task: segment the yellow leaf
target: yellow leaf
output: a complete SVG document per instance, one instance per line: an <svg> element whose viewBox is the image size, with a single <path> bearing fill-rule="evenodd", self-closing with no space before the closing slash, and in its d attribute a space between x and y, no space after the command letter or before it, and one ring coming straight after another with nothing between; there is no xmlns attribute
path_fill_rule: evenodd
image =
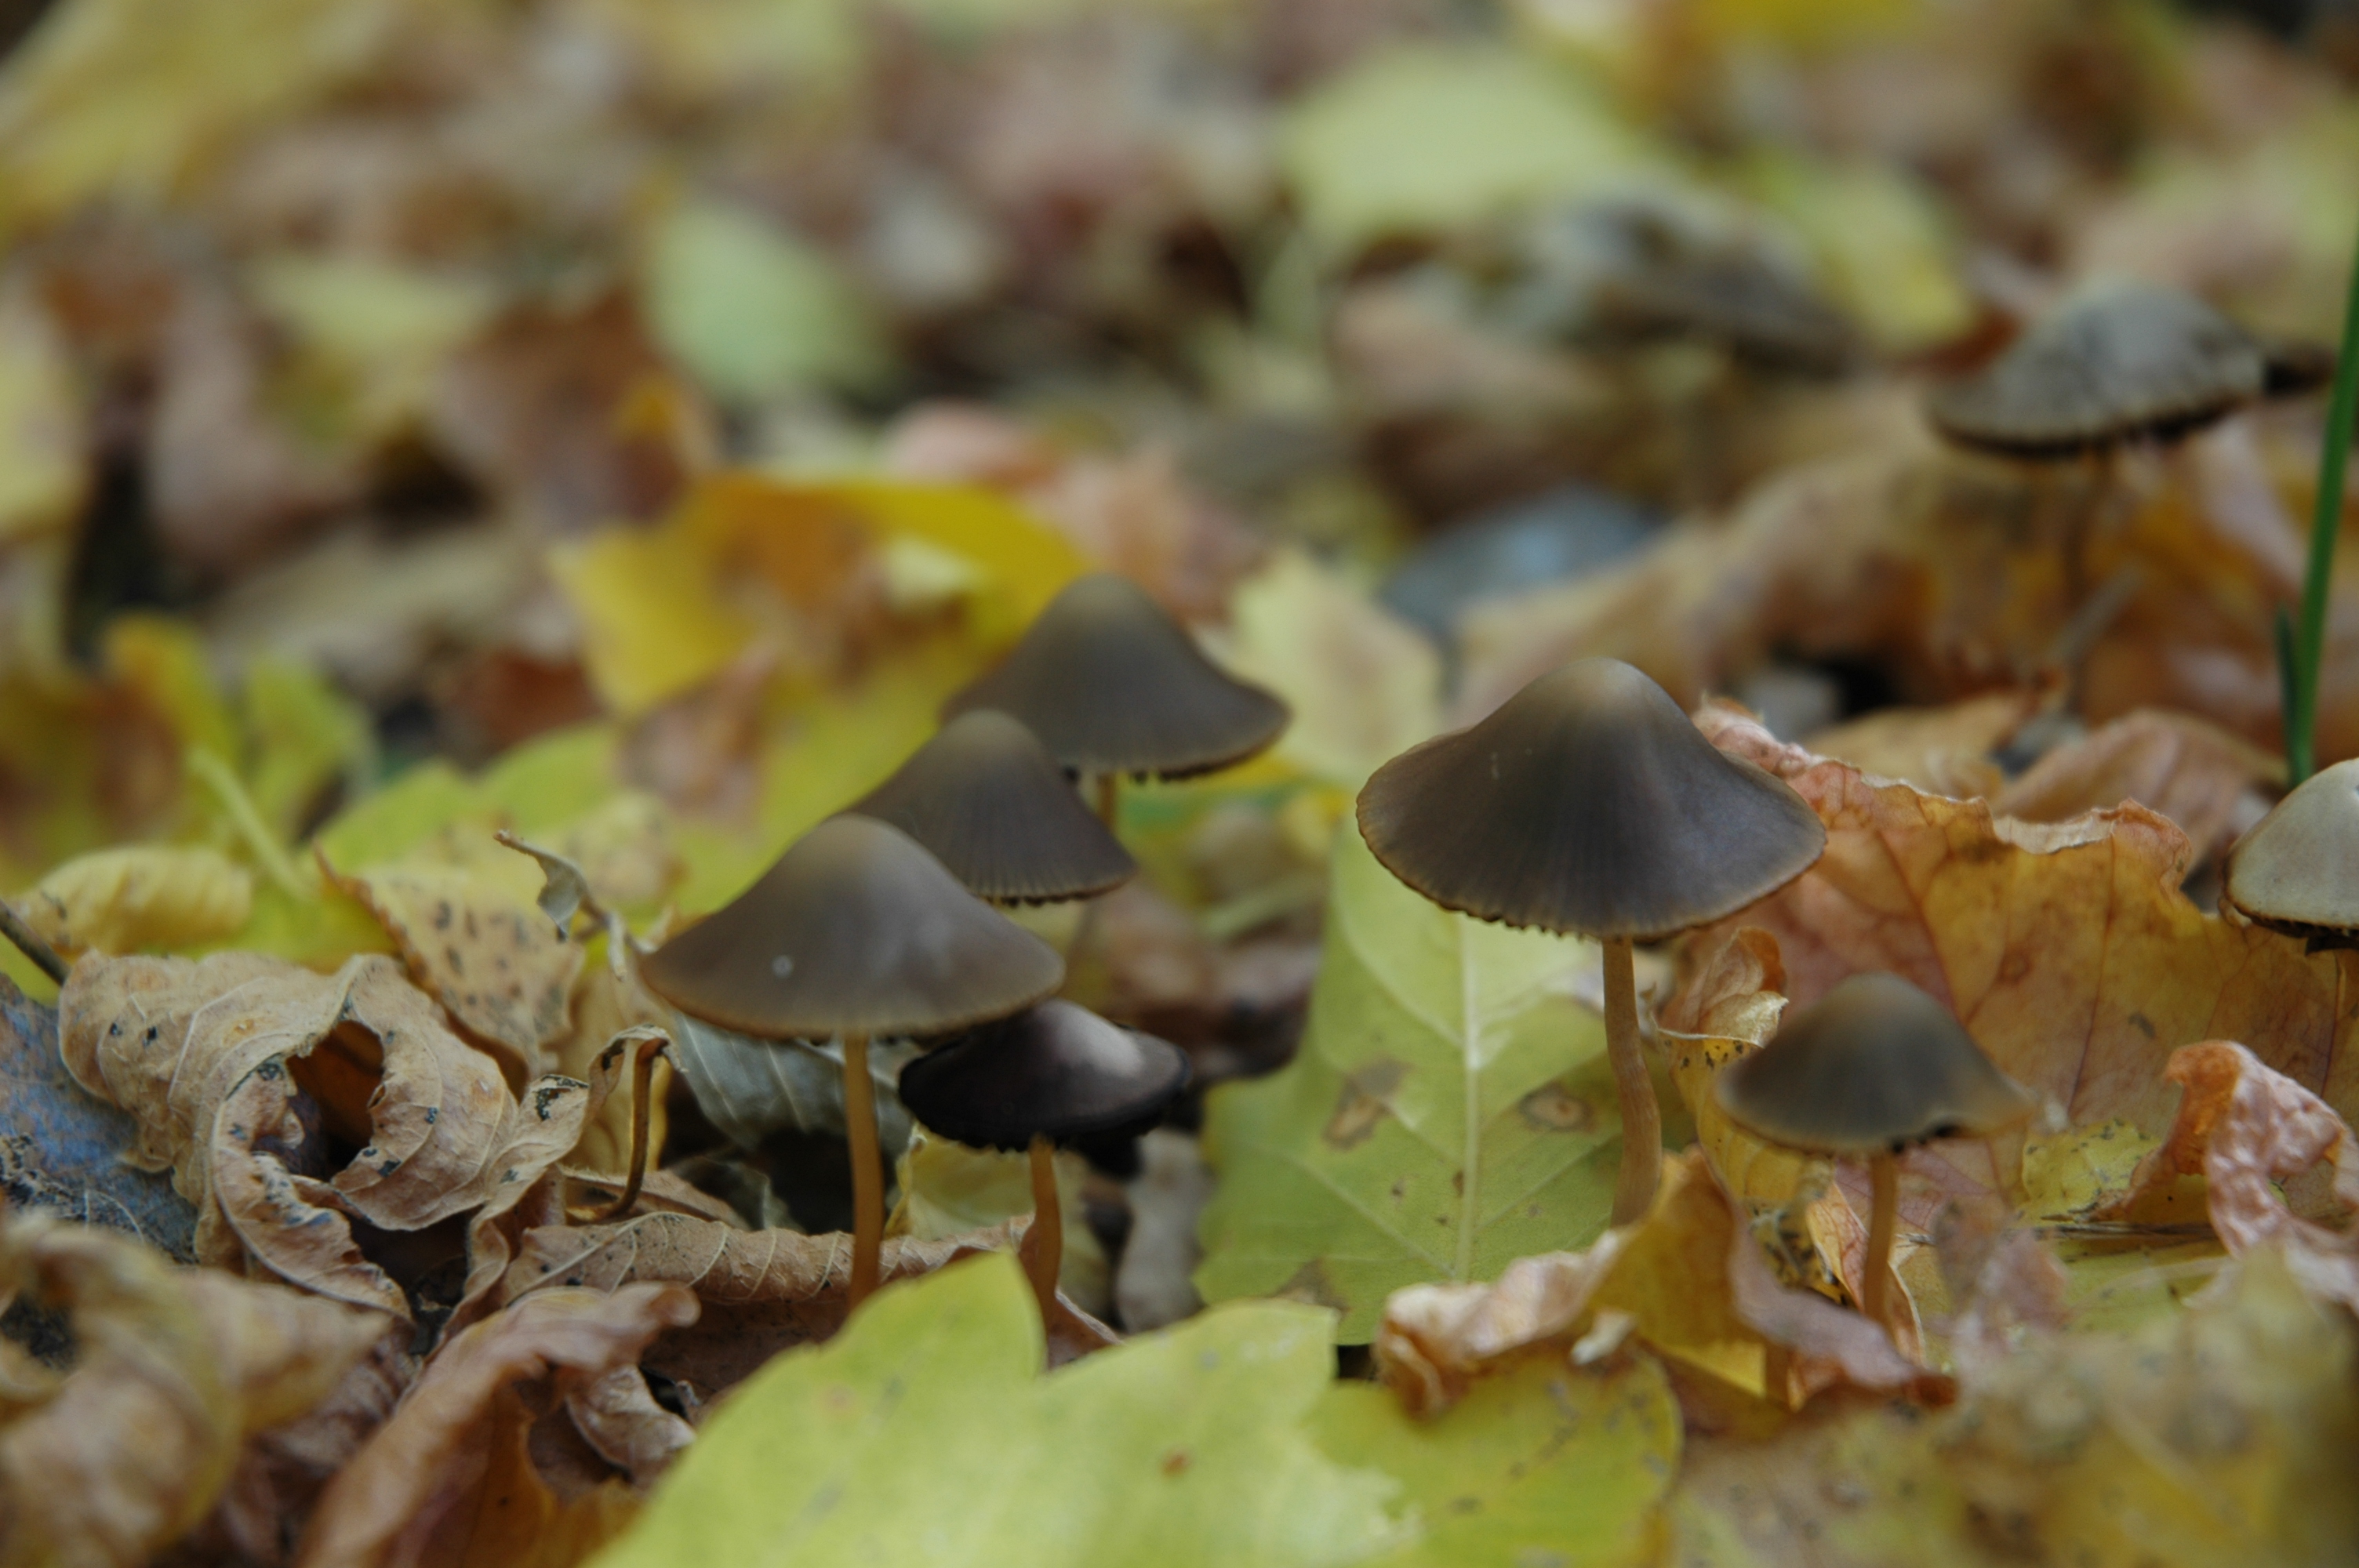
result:
<svg viewBox="0 0 2359 1568"><path fill-rule="evenodd" d="M311 666L283 658L265 658L247 669L242 694L243 724L248 740L248 779L253 804L282 844L294 842L325 799L339 785L355 794L375 764L375 738L367 711Z"/></svg>
<svg viewBox="0 0 2359 1568"><path fill-rule="evenodd" d="M186 622L158 615L134 613L116 616L107 623L103 652L107 673L113 680L140 694L171 726L183 749L204 748L225 759L237 756L241 750L234 716L208 666L204 647L194 629Z"/></svg>
<svg viewBox="0 0 2359 1568"><path fill-rule="evenodd" d="M629 719L711 678L738 655L752 629L719 593L712 560L684 530L668 525L656 530L612 527L582 542L552 547L549 568L582 624L583 654L593 686L608 709Z"/></svg>
<svg viewBox="0 0 2359 1568"><path fill-rule="evenodd" d="M50 872L31 893L16 902L33 929L62 951L123 954L151 948L181 948L216 941L239 930L247 921L253 900L253 877L215 849L136 846L97 851L76 858Z"/></svg>
<svg viewBox="0 0 2359 1568"><path fill-rule="evenodd" d="M970 608L973 633L986 645L1012 641L1067 584L1092 566L1064 535L1015 501L996 492L974 486L847 478L805 487L810 494L845 504L853 517L881 541L916 540L973 563L987 580Z"/></svg>
<svg viewBox="0 0 2359 1568"><path fill-rule="evenodd" d="M1941 342L1972 326L1977 310L1957 273L1957 243L1932 194L1902 171L1878 164L1847 164L1764 152L1756 158L1745 181L1754 196L1791 223L1820 263L1821 275L1836 302L1887 352L1903 353Z"/></svg>
<svg viewBox="0 0 2359 1568"><path fill-rule="evenodd" d="M1312 237L1342 254L1391 232L1426 233L1457 228L1545 200L1594 194L1614 185L1662 178L1669 160L1611 115L1575 74L1493 46L1422 43L1371 54L1315 88L1291 108L1279 134L1280 157Z"/></svg>
<svg viewBox="0 0 2359 1568"><path fill-rule="evenodd" d="M71 522L85 493L87 470L84 423L62 352L47 321L17 297L0 302L0 545L61 529Z"/></svg>

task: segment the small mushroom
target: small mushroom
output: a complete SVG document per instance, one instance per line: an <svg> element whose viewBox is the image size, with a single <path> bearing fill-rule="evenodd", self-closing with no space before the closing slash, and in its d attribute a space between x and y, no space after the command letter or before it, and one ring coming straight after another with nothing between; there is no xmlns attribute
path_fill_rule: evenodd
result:
<svg viewBox="0 0 2359 1568"><path fill-rule="evenodd" d="M1136 863L1081 799L1064 773L1021 721L997 710L976 708L953 718L888 780L845 810L899 827L939 859L969 891L984 899L1006 903L1046 903L1095 896L1136 875Z"/></svg>
<svg viewBox="0 0 2359 1568"><path fill-rule="evenodd" d="M2306 941L2310 951L2359 946L2359 758L2321 770L2290 792L2233 847L2226 862L2221 903L2250 922Z"/></svg>
<svg viewBox="0 0 2359 1568"><path fill-rule="evenodd" d="M1290 717L1285 704L1270 693L1224 674L1205 656L1187 633L1134 583L1115 574L1093 574L1074 580L1051 601L1001 665L952 697L944 709L946 718L978 708L995 708L1019 719L1063 767L1096 777L1100 816L1112 827L1116 780L1122 775L1180 777L1214 771L1245 760L1274 743Z"/></svg>
<svg viewBox="0 0 2359 1568"><path fill-rule="evenodd" d="M1130 1128L1153 1118L1184 1089L1190 1075L1188 1056L1166 1042L1120 1027L1075 1004L1056 999L994 1024L987 1024L911 1061L901 1072L902 1100L922 1125L964 1144L1029 1153L1036 1211L1035 1241L1027 1265L1045 1318L1053 1304L1061 1257L1061 1217L1052 1162L1052 1148L1074 1140Z"/></svg>
<svg viewBox="0 0 2359 1568"><path fill-rule="evenodd" d="M1873 1193L1862 1312L1889 1330L1889 1261L1897 1220L1897 1156L1914 1144L1946 1137L1986 1138L2024 1122L2037 1108L2033 1095L1995 1067L1949 1011L1925 992L1894 974L1854 975L1787 1021L1769 1043L1723 1070L1715 1083L1717 1103L1739 1125L1772 1142L1804 1152L1869 1159Z"/></svg>
<svg viewBox="0 0 2359 1568"><path fill-rule="evenodd" d="M1937 430L1962 444L2024 457L2061 458L2143 438L2176 438L2302 378L2287 374L2299 356L2280 352L2192 296L2154 285L2119 281L2101 284L2071 297L1979 372L1932 390L1926 409Z"/></svg>
<svg viewBox="0 0 2359 1568"><path fill-rule="evenodd" d="M1631 665L1592 657L1540 676L1475 727L1426 741L1382 766L1358 795L1358 826L1375 857L1407 884L1440 905L1485 920L1586 935L1602 942L1608 1048L1619 1091L1625 1144L1612 1220L1625 1225L1647 1213L1660 1174L1660 1115L1639 1045L1633 946L1729 915L1796 878L1822 854L1826 834L1813 810L1781 780L1711 745L1666 691Z"/></svg>
<svg viewBox="0 0 2359 1568"><path fill-rule="evenodd" d="M855 1306L876 1284L883 1227L882 1174L866 1046L872 1036L946 1034L1018 1011L1053 992L1063 979L1063 962L1050 947L970 893L925 849L896 827L861 816L841 816L822 823L792 846L738 899L678 935L645 960L642 976L654 990L685 1012L739 1033L767 1039L841 1039L855 1214L854 1251L849 1294Z"/></svg>

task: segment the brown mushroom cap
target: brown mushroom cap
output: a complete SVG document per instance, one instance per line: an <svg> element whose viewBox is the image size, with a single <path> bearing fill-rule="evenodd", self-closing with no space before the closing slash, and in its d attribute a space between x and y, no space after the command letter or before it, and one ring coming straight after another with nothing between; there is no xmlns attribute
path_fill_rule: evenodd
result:
<svg viewBox="0 0 2359 1568"><path fill-rule="evenodd" d="M1128 773L1176 777L1211 771L1245 760L1272 744L1288 723L1288 710L1276 696L1228 676L1207 659L1190 636L1136 585L1114 574L1093 574L1074 580L1044 610L1004 663L950 699L946 717L978 708L996 708L1019 719L1065 768L1089 773Z"/></svg>
<svg viewBox="0 0 2359 1568"><path fill-rule="evenodd" d="M2222 900L2251 921L2290 935L2310 937L2316 946L2346 945L2359 931L2359 758L2321 770L2297 786L2233 847L2225 865Z"/></svg>
<svg viewBox="0 0 2359 1568"><path fill-rule="evenodd" d="M1823 852L1826 832L1810 806L1781 780L1711 745L1663 688L1630 665L1592 657L1540 676L1475 727L1426 741L1379 768L1358 796L1359 828L1373 852L1396 876L1435 903L1484 919L1599 937L1652 939L1704 924L1751 903L1799 875Z"/></svg>
<svg viewBox="0 0 2359 1568"><path fill-rule="evenodd" d="M1136 863L1083 802L1068 777L1022 722L994 709L973 709L955 717L875 791L845 809L849 813L888 823L918 840L976 896L1001 902L1052 902L1101 894L1136 874Z"/></svg>
<svg viewBox="0 0 2359 1568"><path fill-rule="evenodd" d="M1719 1106L1738 1123L1772 1142L1812 1152L1857 1155L1893 1152L1918 1142L1948 1136L1986 1137L2025 1121L2037 1108L2033 1095L1997 1070L1948 1010L1917 987L1888 972L1854 975L1787 1021L1768 1044L1723 1070L1714 1086Z"/></svg>
<svg viewBox="0 0 2359 1568"><path fill-rule="evenodd" d="M1053 949L964 890L939 862L897 828L863 817L838 816L813 828L734 902L682 932L645 960L641 974L654 989L682 1011L740 1033L761 1037L822 1039L854 1033L880 1036L946 1033L1017 1011L1054 991L1063 979L1063 963Z"/></svg>
<svg viewBox="0 0 2359 1568"><path fill-rule="evenodd" d="M1038 1134L1060 1141L1123 1129L1155 1115L1183 1090L1190 1075L1188 1056L1164 1041L1122 1028L1073 1003L1056 999L998 1022L988 1024L910 1061L899 1079L903 1102L923 1125L969 1146L1022 1150Z"/></svg>
<svg viewBox="0 0 2359 1568"><path fill-rule="evenodd" d="M2102 285L2070 299L1976 373L1936 388L1927 399L1927 416L1942 435L1961 443L2024 456L2061 456L2139 437L2176 437L2221 417L2270 390L2275 368L2293 362L2204 303L2181 292L2139 282Z"/></svg>

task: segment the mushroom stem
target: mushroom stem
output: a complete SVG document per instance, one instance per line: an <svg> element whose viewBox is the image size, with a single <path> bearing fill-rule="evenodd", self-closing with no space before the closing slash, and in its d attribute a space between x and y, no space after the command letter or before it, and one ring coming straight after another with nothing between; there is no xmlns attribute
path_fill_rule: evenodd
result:
<svg viewBox="0 0 2359 1568"><path fill-rule="evenodd" d="M1651 1206L1659 1180L1661 1161L1661 1128L1653 1084L1640 1048L1636 1009L1633 943L1628 938L1609 938L1603 943L1604 1009L1608 1054L1618 1091L1623 1135L1623 1157L1610 1219L1614 1226L1628 1225L1644 1217Z"/></svg>
<svg viewBox="0 0 2359 1568"><path fill-rule="evenodd" d="M1028 1144L1035 1214L1026 1249L1027 1272L1042 1314L1044 1325L1049 1321L1057 1292L1062 1249L1061 1206L1055 1175L1052 1141L1045 1135L1036 1134Z"/></svg>
<svg viewBox="0 0 2359 1568"><path fill-rule="evenodd" d="M1093 780L1093 806L1097 816L1110 833L1115 831L1118 815L1118 792L1120 775L1114 772L1097 774Z"/></svg>
<svg viewBox="0 0 2359 1568"><path fill-rule="evenodd" d="M1871 1157L1872 1206L1861 1301L1862 1314L1889 1331L1890 1258L1897 1226L1897 1156L1888 1152Z"/></svg>
<svg viewBox="0 0 2359 1568"><path fill-rule="evenodd" d="M0 933L42 972L57 984L63 985L71 968L52 946L32 930L5 901L0 901Z"/></svg>
<svg viewBox="0 0 2359 1568"><path fill-rule="evenodd" d="M849 1142L854 1211L853 1255L847 1292L848 1307L856 1308L876 1287L879 1277L884 1216L882 1172L873 1087L867 1062L867 1036L850 1033L843 1038L843 1078L845 1122Z"/></svg>
<svg viewBox="0 0 2359 1568"><path fill-rule="evenodd" d="M568 1216L580 1222L597 1223L619 1218L630 1212L642 1190L649 1156L652 1077L655 1063L669 1046L669 1037L651 1031L634 1041L632 1130L627 1178L618 1196L609 1204L589 1211Z"/></svg>

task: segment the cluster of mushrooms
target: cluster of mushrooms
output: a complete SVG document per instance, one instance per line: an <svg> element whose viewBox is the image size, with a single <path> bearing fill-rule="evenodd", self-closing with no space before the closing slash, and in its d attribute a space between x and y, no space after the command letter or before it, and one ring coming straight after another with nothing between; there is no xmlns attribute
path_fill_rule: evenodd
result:
<svg viewBox="0 0 2359 1568"><path fill-rule="evenodd" d="M1192 776L1245 760L1274 742L1289 718L1281 701L1220 671L1144 592L1123 578L1099 574L1076 580L1045 609L1005 663L947 704L943 727L883 784L794 843L741 897L664 943L641 966L647 985L685 1014L759 1040L839 1041L855 1216L848 1296L854 1307L878 1284L884 1223L884 1179L867 1049L874 1039L911 1037L932 1046L904 1067L898 1090L912 1116L932 1131L973 1146L1029 1152L1037 1211L1026 1263L1045 1316L1053 1304L1063 1236L1051 1152L1060 1144L1149 1124L1189 1082L1189 1058L1170 1044L1122 1028L1054 995L1065 979L1060 953L993 905L1082 900L1110 891L1137 871L1114 832L1121 776ZM1094 790L1095 815L1074 787L1078 776Z"/></svg>

